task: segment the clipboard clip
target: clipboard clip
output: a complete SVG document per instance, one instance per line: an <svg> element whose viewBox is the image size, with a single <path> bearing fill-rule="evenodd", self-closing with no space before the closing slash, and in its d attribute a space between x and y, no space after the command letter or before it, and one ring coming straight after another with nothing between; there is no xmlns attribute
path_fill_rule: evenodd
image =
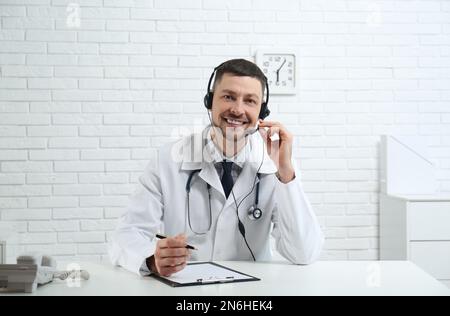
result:
<svg viewBox="0 0 450 316"><path fill-rule="evenodd" d="M203 279L204 278L197 279L197 282L202 284L215 283L223 283L232 282L234 281L234 277L232 276L224 278L212 277L211 277Z"/></svg>

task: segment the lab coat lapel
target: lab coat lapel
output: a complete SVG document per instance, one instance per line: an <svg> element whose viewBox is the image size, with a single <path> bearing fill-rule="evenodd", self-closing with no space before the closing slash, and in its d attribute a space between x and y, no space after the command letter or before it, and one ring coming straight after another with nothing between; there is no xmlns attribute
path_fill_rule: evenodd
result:
<svg viewBox="0 0 450 316"><path fill-rule="evenodd" d="M213 163L203 163L203 166L201 172L199 173L199 177L201 178L213 188L223 195L223 196L225 200L225 194L221 183L216 169Z"/></svg>

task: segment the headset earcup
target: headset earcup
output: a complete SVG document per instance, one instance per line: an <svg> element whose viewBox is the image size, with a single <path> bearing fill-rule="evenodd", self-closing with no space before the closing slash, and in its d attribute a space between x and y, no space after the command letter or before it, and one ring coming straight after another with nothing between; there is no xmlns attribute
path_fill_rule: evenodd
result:
<svg viewBox="0 0 450 316"><path fill-rule="evenodd" d="M270 110L268 108L267 103L263 103L261 107L261 109L260 113L259 118L263 120L268 116L269 116L270 112Z"/></svg>
<svg viewBox="0 0 450 316"><path fill-rule="evenodd" d="M206 94L204 97L204 105L206 109L209 109L209 94Z"/></svg>
<svg viewBox="0 0 450 316"><path fill-rule="evenodd" d="M210 110L211 108L212 110L212 106L213 96L214 94L211 92L210 92L206 94L204 98L204 104L206 108Z"/></svg>

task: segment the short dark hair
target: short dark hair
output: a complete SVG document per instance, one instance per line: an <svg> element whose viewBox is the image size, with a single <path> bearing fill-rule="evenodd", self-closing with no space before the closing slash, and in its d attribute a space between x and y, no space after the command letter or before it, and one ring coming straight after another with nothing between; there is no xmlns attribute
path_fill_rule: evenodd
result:
<svg viewBox="0 0 450 316"><path fill-rule="evenodd" d="M213 91L216 86L221 80L224 74L230 74L242 77L246 76L254 78L260 81L262 87L263 97L267 82L267 78L258 66L254 63L244 59L233 59L227 61L222 64L217 68L214 82L213 87Z"/></svg>

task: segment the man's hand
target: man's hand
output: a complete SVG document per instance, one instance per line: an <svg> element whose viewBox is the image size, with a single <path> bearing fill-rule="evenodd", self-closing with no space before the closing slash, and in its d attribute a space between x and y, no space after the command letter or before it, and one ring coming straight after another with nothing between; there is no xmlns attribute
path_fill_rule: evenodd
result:
<svg viewBox="0 0 450 316"><path fill-rule="evenodd" d="M295 178L295 171L292 162L293 135L279 122L260 121L259 128L260 126L260 132L266 144L268 154L275 164L277 168L279 180L284 183L287 183L291 181ZM272 141L270 137L277 133L278 133L280 139L276 141ZM266 132L265 128L269 128Z"/></svg>
<svg viewBox="0 0 450 316"><path fill-rule="evenodd" d="M176 235L178 236L162 239L157 242L155 254L147 259L147 265L151 271L167 277L175 273L184 269L190 256L190 250L185 248L187 244L185 235Z"/></svg>

